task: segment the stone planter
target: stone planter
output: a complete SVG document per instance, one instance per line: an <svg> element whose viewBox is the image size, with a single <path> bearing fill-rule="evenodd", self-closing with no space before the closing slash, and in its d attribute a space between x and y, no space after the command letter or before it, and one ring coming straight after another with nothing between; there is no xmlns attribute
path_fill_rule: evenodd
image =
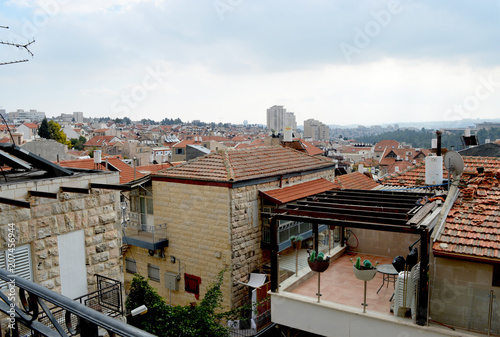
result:
<svg viewBox="0 0 500 337"><path fill-rule="evenodd" d="M357 279L365 281L369 281L373 279L375 276L377 272L377 271L375 268L362 270L358 269L354 266L353 265L353 270L355 275Z"/></svg>
<svg viewBox="0 0 500 337"><path fill-rule="evenodd" d="M324 272L329 266L329 260L323 261L319 261L311 262L308 257L308 262L310 269L316 272Z"/></svg>

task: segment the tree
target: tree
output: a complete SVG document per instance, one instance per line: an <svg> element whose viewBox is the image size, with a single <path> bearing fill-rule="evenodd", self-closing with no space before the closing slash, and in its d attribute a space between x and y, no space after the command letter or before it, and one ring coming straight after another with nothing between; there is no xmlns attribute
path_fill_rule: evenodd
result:
<svg viewBox="0 0 500 337"><path fill-rule="evenodd" d="M85 137L81 136L78 139L74 138L70 139L71 145L73 149L78 150L83 150L83 144L87 141Z"/></svg>
<svg viewBox="0 0 500 337"><path fill-rule="evenodd" d="M50 139L51 139L51 136L48 122L46 118L44 118L38 129L38 134L41 138Z"/></svg>
<svg viewBox="0 0 500 337"><path fill-rule="evenodd" d="M200 303L186 306L177 306L173 307L167 306L165 302L149 284L143 276L135 274L131 284L130 293L126 301L126 309L129 311L144 304L149 309L146 314L138 316L128 316L128 323L132 325L156 335L165 337L190 336L229 337L229 329L219 323L224 314L218 314L214 311L221 308L222 298L222 293L221 288L225 269L218 274L214 281L209 287L204 297Z"/></svg>
<svg viewBox="0 0 500 337"><path fill-rule="evenodd" d="M66 134L63 132L59 123L53 121L49 121L48 123L50 134L50 139L52 139L62 144L66 145L71 146L71 142L67 140Z"/></svg>

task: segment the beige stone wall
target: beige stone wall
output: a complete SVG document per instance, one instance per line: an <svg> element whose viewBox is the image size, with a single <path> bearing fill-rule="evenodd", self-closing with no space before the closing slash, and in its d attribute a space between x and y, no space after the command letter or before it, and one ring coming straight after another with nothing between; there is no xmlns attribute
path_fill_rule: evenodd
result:
<svg viewBox="0 0 500 337"><path fill-rule="evenodd" d="M401 255L406 258L409 252L408 247L417 241L420 237L419 235L381 231L363 229L349 228L357 235L359 242L359 246L353 251L370 254L394 258L395 257ZM355 240L352 236L349 240L350 244L355 245ZM414 246L420 251L420 242Z"/></svg>
<svg viewBox="0 0 500 337"><path fill-rule="evenodd" d="M207 287L212 283L219 272L231 264L229 213L229 188L153 181L154 207L155 224L166 223L169 242L169 247L165 249L166 258L162 260L154 260L160 267L160 282L150 281L151 285L158 289L159 294L169 301L170 297L169 290L165 286L164 272L178 273L180 260L182 271L179 287L179 291L171 293L172 305L186 305L192 302L196 302L195 296L184 291L184 273L191 274L202 278L200 289L200 300L205 295ZM148 251L144 249L136 248L126 255L144 262L145 266L138 262L139 271L143 276L147 276L147 264L150 258L144 256ZM225 308L230 307L229 271L225 276L225 282L222 288ZM174 265L170 261L171 255L178 259Z"/></svg>
<svg viewBox="0 0 500 337"><path fill-rule="evenodd" d="M119 175L115 173L103 173L79 175L71 177L46 179L35 182L12 183L0 185L0 194L6 197L29 201L32 205L29 209L0 204L0 250L7 250L8 224L14 223L17 232L16 245L20 246L28 244L31 246L32 262L32 271L35 282L57 292L61 292L61 284L59 266L59 257L57 236L80 230L84 230L85 235L86 265L89 292L95 291L95 273L110 277L123 282L123 265L120 251L122 234L120 221L119 192L108 190L92 190L91 194L59 193L59 199L28 197L27 190L34 190L58 193L60 186L88 188L90 182L119 184Z"/></svg>
<svg viewBox="0 0 500 337"><path fill-rule="evenodd" d="M479 332L486 333L488 321L489 297L490 291L493 290L495 295L492 322L492 334L500 335L500 287L492 287L493 266L489 264L472 262L438 257L431 257L430 279L431 285L430 317L434 320L442 323Z"/></svg>

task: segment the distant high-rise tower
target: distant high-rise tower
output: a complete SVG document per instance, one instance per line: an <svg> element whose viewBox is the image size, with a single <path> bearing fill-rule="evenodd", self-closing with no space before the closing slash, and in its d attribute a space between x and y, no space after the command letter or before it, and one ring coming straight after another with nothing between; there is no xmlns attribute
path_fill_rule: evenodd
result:
<svg viewBox="0 0 500 337"><path fill-rule="evenodd" d="M285 126L290 126L293 130L297 130L297 125L295 116L293 112L286 112L286 109L282 106L275 105L267 109L267 127L269 130L273 130L278 133L283 133Z"/></svg>
<svg viewBox="0 0 500 337"><path fill-rule="evenodd" d="M304 121L304 138L309 138L313 140L328 140L329 138L329 127L323 123L319 121L313 119L309 119Z"/></svg>

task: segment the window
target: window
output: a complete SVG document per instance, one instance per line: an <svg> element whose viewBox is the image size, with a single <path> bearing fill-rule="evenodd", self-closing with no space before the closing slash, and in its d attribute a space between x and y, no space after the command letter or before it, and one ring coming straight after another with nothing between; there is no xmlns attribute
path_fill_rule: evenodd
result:
<svg viewBox="0 0 500 337"><path fill-rule="evenodd" d="M26 245L22 246L19 246L14 249L14 252L8 250L8 249L0 252L0 268L7 270L10 268L12 268L15 274L19 276L28 280L33 280L31 254L30 249L30 245ZM0 279L0 290L5 290L8 286L6 282Z"/></svg>
<svg viewBox="0 0 500 337"><path fill-rule="evenodd" d="M137 267L136 262L134 259L126 257L126 272L135 274L136 272L137 274Z"/></svg>
<svg viewBox="0 0 500 337"><path fill-rule="evenodd" d="M493 265L493 273L492 282L492 286L499 287L500 287L500 264L497 264Z"/></svg>
<svg viewBox="0 0 500 337"><path fill-rule="evenodd" d="M180 155L184 154L184 149L182 148L176 148L175 151L175 153Z"/></svg>
<svg viewBox="0 0 500 337"><path fill-rule="evenodd" d="M148 264L148 276L151 280L155 281L160 282L160 274L159 267L154 265Z"/></svg>

